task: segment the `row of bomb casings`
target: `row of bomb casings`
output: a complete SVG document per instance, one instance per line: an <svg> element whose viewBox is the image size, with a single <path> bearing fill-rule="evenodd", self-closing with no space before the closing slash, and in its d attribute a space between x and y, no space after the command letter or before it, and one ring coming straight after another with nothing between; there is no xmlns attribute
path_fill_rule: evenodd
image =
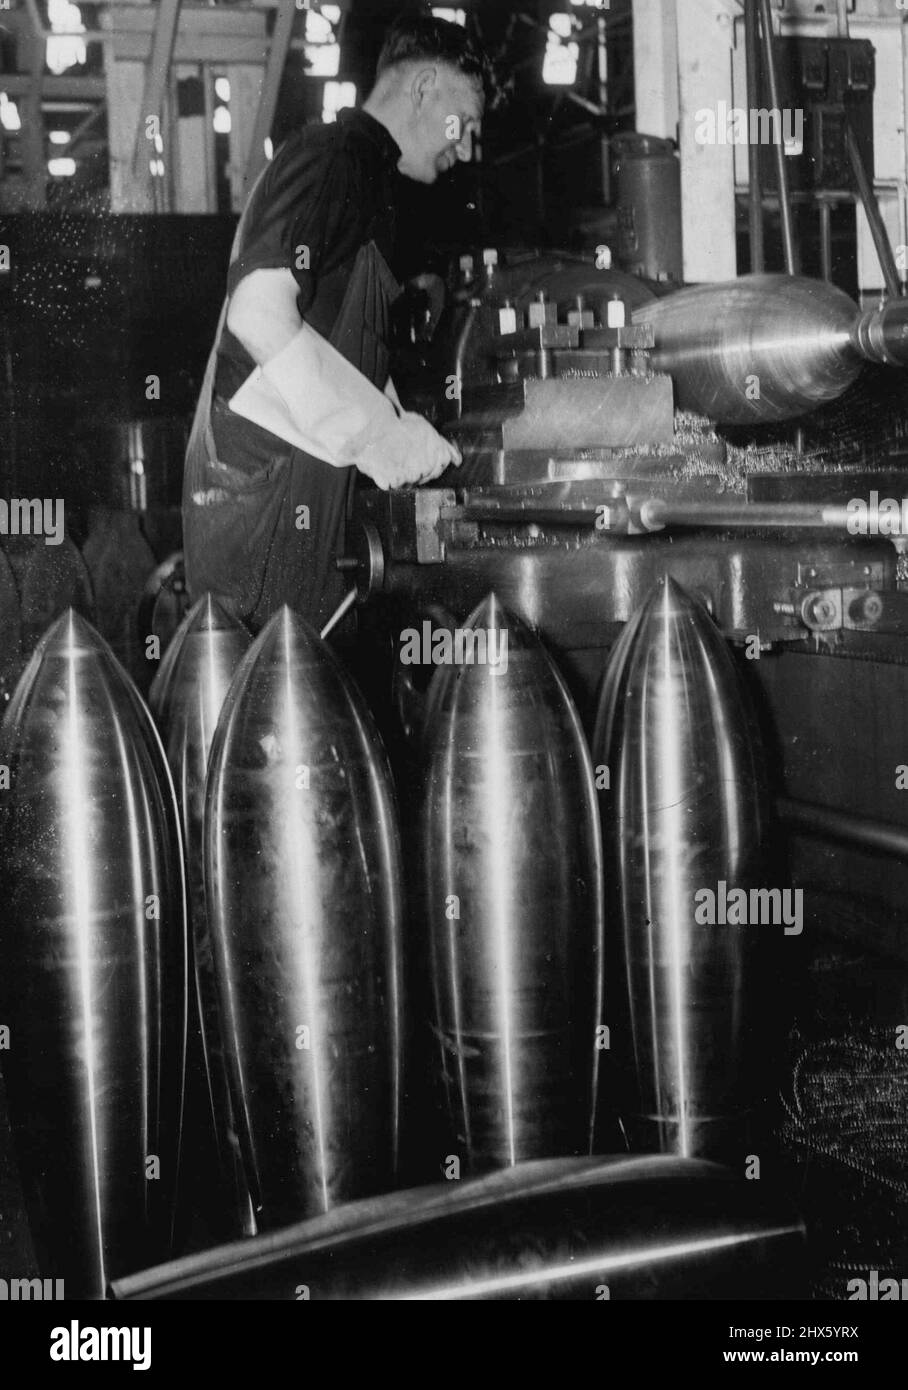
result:
<svg viewBox="0 0 908 1390"><path fill-rule="evenodd" d="M563 680L537 637L489 598L466 624L507 637L508 665L443 667L433 676L423 737L420 848L402 864L390 774L368 710L335 654L298 617L282 609L255 642L208 597L187 615L150 692L164 747L133 684L89 625L70 611L46 633L22 678L4 723L4 850L3 1003L13 1042L3 1059L12 1122L43 1272L91 1295L185 1243L187 1191L206 1189L215 1239L275 1229L434 1175L456 1217L458 1178L541 1159L631 1149L679 1155L673 1172L637 1171L647 1211L662 1180L713 1182L689 1156L736 1151L738 1124L753 1098L755 932L697 928L692 909L697 888L756 881L763 835L759 759L734 664L704 609L667 580L628 625L607 669L592 760ZM723 1250L720 1286L754 1268L750 1255L727 1261L740 1242L795 1238L798 1222L736 1188L676 1222L676 1252ZM407 1153L426 1022L441 1126L435 1173L414 1174ZM559 1199L527 1196L528 1241L551 1238L556 1260L574 1259L552 1226ZM615 1191L589 1170L580 1180L592 1224ZM666 1228L638 1230L638 1276ZM611 802L601 815L593 764L608 768ZM410 879L410 921L404 920L404 879Z"/></svg>

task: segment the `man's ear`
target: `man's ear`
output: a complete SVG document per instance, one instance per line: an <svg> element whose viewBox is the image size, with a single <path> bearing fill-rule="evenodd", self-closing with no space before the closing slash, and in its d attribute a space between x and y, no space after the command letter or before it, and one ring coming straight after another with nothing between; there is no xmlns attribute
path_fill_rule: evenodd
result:
<svg viewBox="0 0 908 1390"><path fill-rule="evenodd" d="M433 66L419 70L414 76L411 86L411 99L416 109L420 108L437 85L438 75L437 69Z"/></svg>

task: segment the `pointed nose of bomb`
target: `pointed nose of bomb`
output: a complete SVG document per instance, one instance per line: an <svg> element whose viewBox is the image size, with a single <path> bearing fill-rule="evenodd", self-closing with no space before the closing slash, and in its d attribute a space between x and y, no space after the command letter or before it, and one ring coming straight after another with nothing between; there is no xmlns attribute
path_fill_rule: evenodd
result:
<svg viewBox="0 0 908 1390"><path fill-rule="evenodd" d="M165 735L172 722L186 716L190 702L209 717L205 725L209 745L214 732L219 712L237 664L253 640L243 625L229 614L215 596L207 592L186 614L165 653L150 689L149 704Z"/></svg>
<svg viewBox="0 0 908 1390"><path fill-rule="evenodd" d="M494 591L490 592L480 603L467 620L467 626L474 627L494 628L498 630L505 630L512 626L516 626L516 620L508 612Z"/></svg>
<svg viewBox="0 0 908 1390"><path fill-rule="evenodd" d="M718 893L720 883L747 889L763 883L764 784L756 733L732 655L703 605L670 578L664 578L630 621L615 648L605 676L593 745L595 761L609 767L611 791L602 806L606 884L621 885L612 902L623 955L614 977L623 983L623 998L612 997L616 1017L624 1015L616 1036L632 1039L621 1060L630 1080L624 1102L626 1125L636 1147L660 1149L688 1156L731 1157L751 1098L749 1076L755 1041L753 988L758 957L753 926L702 925L697 919L698 893Z"/></svg>
<svg viewBox="0 0 908 1390"><path fill-rule="evenodd" d="M431 681L425 732L426 796L420 829L425 920L430 939L435 1008L432 1026L437 1048L436 1075L445 1097L447 1154L458 1154L471 1172L536 1158L583 1152L589 1147L595 1030L601 1006L597 991L602 933L601 869L598 822L591 765L577 715L564 682L537 637L491 595L466 619L465 632L486 636L484 664L479 658L483 648L462 638L460 658L437 670Z"/></svg>
<svg viewBox="0 0 908 1390"><path fill-rule="evenodd" d="M86 690L86 681L99 683L107 679L104 673L112 670L115 659L110 648L90 622L70 606L46 630L38 642L28 664L32 679L20 682L20 690L24 693L27 688L32 692L44 680L51 678L65 665L82 672L82 677L72 688L75 693ZM95 659L86 662L86 657Z"/></svg>
<svg viewBox="0 0 908 1390"><path fill-rule="evenodd" d="M4 728L15 736L16 745L20 752L27 746L35 754L52 732L63 733L47 719L36 722L29 718L32 711L44 706L67 712L68 728L87 754L101 728L101 710L111 709L115 729L134 707L138 697L134 687L107 644L89 622L71 607L54 621L39 640L17 686L4 719ZM49 745L42 750L49 758L53 755Z"/></svg>
<svg viewBox="0 0 908 1390"><path fill-rule="evenodd" d="M603 686L593 746L621 744L621 769L626 776L632 768L636 775L622 784L621 816L625 816L638 804L656 807L674 803L694 789L713 792L730 780L744 790L757 786L759 764L752 721L730 651L703 604L670 577L665 575L627 625L612 654ZM744 845L734 797L712 802L730 815L728 834L740 853L753 848L752 835Z"/></svg>
<svg viewBox="0 0 908 1390"><path fill-rule="evenodd" d="M552 697L553 679L564 685L533 632L508 611L494 592L490 592L465 620L463 627L450 632L436 631L431 647L431 659L438 666L428 687L424 730L428 737L442 709L463 713L474 707L481 724L491 726L490 686L497 687L498 700L512 700L517 689L521 691L521 698L533 698L523 693L542 682L538 698L544 702Z"/></svg>
<svg viewBox="0 0 908 1390"><path fill-rule="evenodd" d="M166 1250L179 1157L186 1016L186 923L177 813L167 768L149 714L127 675L92 626L70 609L43 635L24 672L2 725L0 761L9 768L9 785L0 798L3 851L0 881L5 907L0 924L0 1004L16 1045L2 1056L11 1123L43 1277L62 1277L72 1297L102 1297L114 1273ZM156 1181L149 1182L149 1155L157 1159Z"/></svg>
<svg viewBox="0 0 908 1390"><path fill-rule="evenodd" d="M400 863L396 815L383 748L361 697L328 645L287 607L276 613L247 654L228 693L211 752L206 804L206 887L225 1042L235 1110L250 1186L265 1227L328 1211L341 1201L390 1188L396 1161L401 1062Z"/></svg>

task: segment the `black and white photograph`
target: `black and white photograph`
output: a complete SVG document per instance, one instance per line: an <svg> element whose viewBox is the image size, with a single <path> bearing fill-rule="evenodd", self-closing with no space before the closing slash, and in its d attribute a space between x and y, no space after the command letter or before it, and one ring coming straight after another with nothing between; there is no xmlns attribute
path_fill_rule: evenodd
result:
<svg viewBox="0 0 908 1390"><path fill-rule="evenodd" d="M313 1308L251 1310L251 1303L602 1302L594 1327L655 1370L686 1335L690 1365L871 1363L908 1297L908 0L122 0L0 0L0 1334L30 1368L120 1361L122 1371L187 1369L175 1328L224 1328L262 1318L288 1346L323 1324Z"/></svg>

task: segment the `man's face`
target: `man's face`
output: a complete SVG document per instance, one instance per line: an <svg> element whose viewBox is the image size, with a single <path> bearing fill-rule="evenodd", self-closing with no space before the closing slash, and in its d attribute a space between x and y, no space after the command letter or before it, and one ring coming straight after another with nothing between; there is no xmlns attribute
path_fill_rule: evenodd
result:
<svg viewBox="0 0 908 1390"><path fill-rule="evenodd" d="M472 156L473 138L479 136L484 107L481 84L443 63L421 68L415 73L409 90L411 110L401 144L402 156L398 167L403 174L417 181L428 184L434 183L440 174L450 170L459 160L469 161Z"/></svg>

